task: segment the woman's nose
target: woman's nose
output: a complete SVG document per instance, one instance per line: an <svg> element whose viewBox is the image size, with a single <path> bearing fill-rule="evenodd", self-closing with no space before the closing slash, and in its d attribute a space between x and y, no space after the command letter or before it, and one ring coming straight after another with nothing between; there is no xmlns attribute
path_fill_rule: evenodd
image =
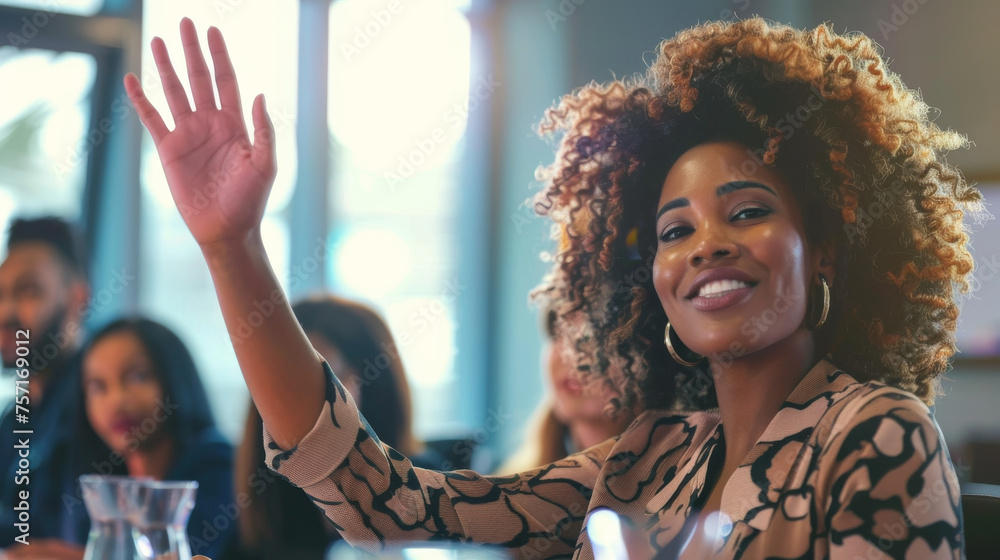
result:
<svg viewBox="0 0 1000 560"><path fill-rule="evenodd" d="M122 410L127 401L126 392L124 388L117 384L109 384L105 397L105 406L116 413Z"/></svg>
<svg viewBox="0 0 1000 560"><path fill-rule="evenodd" d="M696 238L694 248L690 255L690 261L692 265L698 265L725 257L738 256L739 248L730 238L723 227L703 227L695 232Z"/></svg>

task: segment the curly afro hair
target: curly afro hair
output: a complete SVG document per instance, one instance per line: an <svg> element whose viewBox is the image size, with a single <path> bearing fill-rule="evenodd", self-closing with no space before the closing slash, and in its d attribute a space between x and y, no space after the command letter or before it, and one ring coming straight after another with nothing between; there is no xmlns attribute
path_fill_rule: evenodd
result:
<svg viewBox="0 0 1000 560"><path fill-rule="evenodd" d="M876 44L863 34L838 35L825 25L806 32L755 18L742 21L707 23L681 32L658 47L658 57L644 76L602 84L592 83L569 94L548 110L538 132L561 139L554 163L537 171L546 187L533 199L536 211L555 220L553 237L560 240L553 269L532 296L558 303L561 317L582 311L589 321L576 335L586 375L617 390L616 406L688 409L714 406L715 398L709 375L674 363L661 342L667 319L652 285L652 258L656 251L654 220L660 187L671 165L687 150L710 139L736 140L748 147L744 173L758 165L775 167L795 189L810 243L833 243L837 257L830 319L816 334L817 348L860 381L878 381L909 391L930 405L955 346L959 293L968 291L973 264L963 223L964 212L981 208L981 193L967 184L956 168L946 163L945 153L969 144L958 132L942 130L928 119L929 107L887 69Z"/></svg>

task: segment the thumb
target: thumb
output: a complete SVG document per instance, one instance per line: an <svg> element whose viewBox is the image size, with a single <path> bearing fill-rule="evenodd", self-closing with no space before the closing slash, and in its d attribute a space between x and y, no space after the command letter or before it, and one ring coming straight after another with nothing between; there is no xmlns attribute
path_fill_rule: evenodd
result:
<svg viewBox="0 0 1000 560"><path fill-rule="evenodd" d="M254 127L254 135L252 159L255 166L268 176L273 176L275 169L275 144L274 139L275 133L273 124L266 110L265 105L264 95L260 94L253 100L252 113L252 119Z"/></svg>

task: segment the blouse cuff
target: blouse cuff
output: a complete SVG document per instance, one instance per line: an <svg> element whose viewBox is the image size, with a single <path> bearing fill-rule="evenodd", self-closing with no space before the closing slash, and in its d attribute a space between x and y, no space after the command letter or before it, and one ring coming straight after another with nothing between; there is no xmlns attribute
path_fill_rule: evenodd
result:
<svg viewBox="0 0 1000 560"><path fill-rule="evenodd" d="M265 425L263 432L265 462L269 468L299 488L307 488L327 479L349 454L358 438L362 425L358 410L352 397L336 377L328 364L322 361L326 380L325 387L326 402L311 431L292 450L285 450L276 445Z"/></svg>

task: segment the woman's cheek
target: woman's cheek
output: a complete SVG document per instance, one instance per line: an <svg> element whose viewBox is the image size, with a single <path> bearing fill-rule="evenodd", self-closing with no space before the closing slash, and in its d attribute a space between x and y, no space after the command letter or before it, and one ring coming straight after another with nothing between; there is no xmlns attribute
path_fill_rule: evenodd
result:
<svg viewBox="0 0 1000 560"><path fill-rule="evenodd" d="M652 273L654 288L664 310L669 315L673 306L670 296L676 283L676 274L673 269L670 256L658 251L653 264Z"/></svg>
<svg viewBox="0 0 1000 560"><path fill-rule="evenodd" d="M105 427L105 423L100 411L104 409L98 399L88 399L85 404L87 412L87 420L91 425L95 432L101 433Z"/></svg>
<svg viewBox="0 0 1000 560"><path fill-rule="evenodd" d="M152 416L156 413L162 402L162 391L158 384L153 384L147 388L142 396L142 402L144 403L146 412L145 416Z"/></svg>
<svg viewBox="0 0 1000 560"><path fill-rule="evenodd" d="M665 281L663 268L660 262L659 252L654 259L651 272L652 276L653 285L659 299L662 301L663 295L663 291L662 286Z"/></svg>
<svg viewBox="0 0 1000 560"><path fill-rule="evenodd" d="M115 435L111 428L111 407L98 400L87 404L88 410L87 417L93 430L104 443L115 450L118 442L115 441Z"/></svg>

